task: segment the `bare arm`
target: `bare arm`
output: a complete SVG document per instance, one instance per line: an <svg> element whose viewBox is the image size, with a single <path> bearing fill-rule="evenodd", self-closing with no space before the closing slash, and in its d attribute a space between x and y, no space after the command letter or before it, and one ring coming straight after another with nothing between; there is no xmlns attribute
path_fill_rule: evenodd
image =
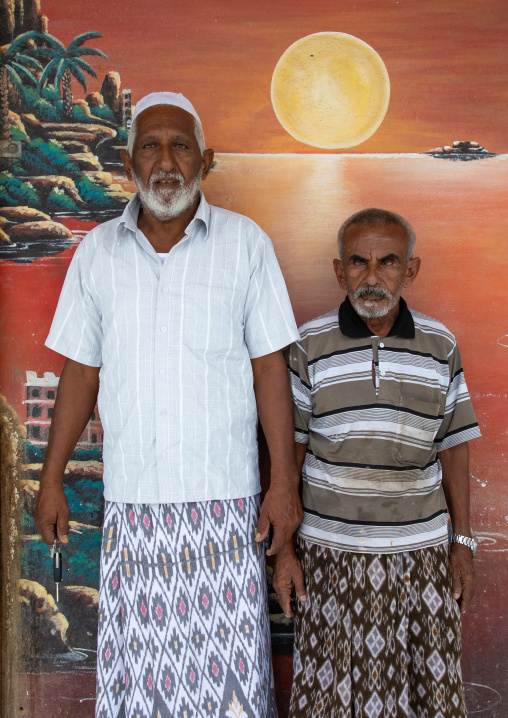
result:
<svg viewBox="0 0 508 718"><path fill-rule="evenodd" d="M292 537L302 518L302 510L298 492L299 478L295 463L294 446L294 427L291 398L286 365L282 352L278 351L252 360L255 393L259 417L268 445L271 462L271 475L270 486L262 505L257 530L256 541L262 541L267 535L271 523L274 530L273 542L266 554L275 555Z"/></svg>
<svg viewBox="0 0 508 718"><path fill-rule="evenodd" d="M64 471L76 444L91 415L96 402L99 385L99 368L87 366L68 359L61 374L52 420L46 455L40 478L40 485L34 515L35 524L45 543L52 544L56 535L58 542L67 543L69 528L68 520L69 516L68 504L63 488Z"/></svg>
<svg viewBox="0 0 508 718"><path fill-rule="evenodd" d="M291 603L291 595L294 588L296 595L299 600L305 602L307 598L303 573L301 564L295 552L293 541L292 539L284 545L276 556L273 579L273 585L276 592L279 604L287 617L291 617L293 614ZM294 443L295 459L300 477L307 448L307 444Z"/></svg>
<svg viewBox="0 0 508 718"><path fill-rule="evenodd" d="M469 455L468 444L465 442L437 454L441 463L443 476L442 483L454 533L468 536L472 535L470 523ZM455 543L451 546L450 559L450 567L452 575L454 598L460 602L461 614L465 613L472 599L476 580L472 554L468 547Z"/></svg>

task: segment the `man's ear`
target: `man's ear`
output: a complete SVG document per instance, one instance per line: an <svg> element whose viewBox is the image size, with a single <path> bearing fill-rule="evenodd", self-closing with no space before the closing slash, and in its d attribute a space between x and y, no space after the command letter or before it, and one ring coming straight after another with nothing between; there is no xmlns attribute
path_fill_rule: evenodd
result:
<svg viewBox="0 0 508 718"><path fill-rule="evenodd" d="M127 150L122 149L120 152L125 171L128 179L132 181L132 161L130 155Z"/></svg>
<svg viewBox="0 0 508 718"><path fill-rule="evenodd" d="M346 284L343 265L342 261L339 259L334 259L333 262L334 270L340 287L345 290L347 289Z"/></svg>
<svg viewBox="0 0 508 718"><path fill-rule="evenodd" d="M208 175L210 171L213 162L214 154L214 149L206 149L203 153L203 171L201 179L204 180Z"/></svg>
<svg viewBox="0 0 508 718"><path fill-rule="evenodd" d="M418 274L420 268L421 262L421 258L415 257L409 260L408 259L406 277L404 281L403 287L406 288L411 285Z"/></svg>

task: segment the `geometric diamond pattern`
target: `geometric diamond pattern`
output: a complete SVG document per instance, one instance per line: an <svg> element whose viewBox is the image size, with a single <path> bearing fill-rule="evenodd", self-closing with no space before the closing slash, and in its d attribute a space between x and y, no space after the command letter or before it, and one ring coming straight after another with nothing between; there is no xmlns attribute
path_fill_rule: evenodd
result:
<svg viewBox="0 0 508 718"><path fill-rule="evenodd" d="M386 573L381 564L377 556L371 564L370 564L367 572L371 583L377 593L386 579Z"/></svg>
<svg viewBox="0 0 508 718"><path fill-rule="evenodd" d="M125 715L170 717L180 715L206 716L225 715L242 709L245 714L272 715L274 702L271 672L269 622L266 613L266 583L263 547L253 542L259 509L258 496L242 499L174 504L123 504L106 502L101 559L96 714L98 718L115 718Z"/></svg>
<svg viewBox="0 0 508 718"><path fill-rule="evenodd" d="M333 682L334 675L333 668L331 663L328 659L323 665L317 672L317 676L322 690L326 691Z"/></svg>
<svg viewBox="0 0 508 718"><path fill-rule="evenodd" d="M360 715L366 718L439 718L465 718L466 714L459 662L461 635L460 619L453 599L446 546L441 546L395 554L360 555L316 545L299 538L297 547L302 561L308 601L295 603L295 667L305 666L294 674L290 713L299 718L327 718ZM319 584L312 579L317 566L321 573Z"/></svg>
<svg viewBox="0 0 508 718"><path fill-rule="evenodd" d="M441 681L446 671L446 665L437 651L436 649L429 657L426 662L430 670L436 681Z"/></svg>
<svg viewBox="0 0 508 718"><path fill-rule="evenodd" d="M362 601L358 598L355 603L354 606L354 610L357 615L360 616L361 613L364 608Z"/></svg>
<svg viewBox="0 0 508 718"><path fill-rule="evenodd" d="M411 626L411 630L414 635L417 636L418 636L421 631L421 627L419 623L415 620L413 622Z"/></svg>
<svg viewBox="0 0 508 718"><path fill-rule="evenodd" d="M435 616L440 607L442 606L443 602L436 589L432 583L429 583L426 587L422 595L422 597L426 605L427 605L433 616Z"/></svg>
<svg viewBox="0 0 508 718"><path fill-rule="evenodd" d="M338 619L338 611L337 600L335 596L331 596L329 600L324 604L322 608L322 612L329 626L332 627L334 626Z"/></svg>
<svg viewBox="0 0 508 718"><path fill-rule="evenodd" d="M374 627L369 633L366 638L366 643L369 650L375 659L380 654L383 649L385 645L385 641L376 625Z"/></svg>
<svg viewBox="0 0 508 718"><path fill-rule="evenodd" d="M379 697L377 693L374 693L368 702L365 707L365 712L368 718L377 718L381 713L383 709L383 703Z"/></svg>

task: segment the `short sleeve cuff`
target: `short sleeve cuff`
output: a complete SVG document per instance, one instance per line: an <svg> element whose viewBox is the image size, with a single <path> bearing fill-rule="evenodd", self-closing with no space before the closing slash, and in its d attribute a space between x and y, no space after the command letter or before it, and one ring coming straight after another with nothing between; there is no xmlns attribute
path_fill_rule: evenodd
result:
<svg viewBox="0 0 508 718"><path fill-rule="evenodd" d="M476 438L481 438L481 433L478 425L473 425L457 432L455 432L445 437L440 441L436 441L435 444L437 452L443 451Z"/></svg>
<svg viewBox="0 0 508 718"><path fill-rule="evenodd" d="M275 340L259 342L249 342L248 347L249 355L252 360L275 352L284 349L295 341L299 339L299 334L297 329L294 330L285 334L279 334Z"/></svg>
<svg viewBox="0 0 508 718"><path fill-rule="evenodd" d="M298 430L295 430L295 435L294 439L295 443L306 444L310 443L309 442L309 434Z"/></svg>
<svg viewBox="0 0 508 718"><path fill-rule="evenodd" d="M96 352L86 351L79 347L73 345L62 340L55 340L50 333L45 342L45 346L68 359L72 360L85 365L98 368L102 366L102 361L101 354Z"/></svg>

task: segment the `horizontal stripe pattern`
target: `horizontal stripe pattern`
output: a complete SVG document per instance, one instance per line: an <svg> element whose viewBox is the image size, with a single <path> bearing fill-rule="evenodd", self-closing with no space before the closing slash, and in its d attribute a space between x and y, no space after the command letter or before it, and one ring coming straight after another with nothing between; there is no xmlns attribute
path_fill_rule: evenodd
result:
<svg viewBox="0 0 508 718"><path fill-rule="evenodd" d="M283 348L299 337L286 288L270 239L248 218L207 204L203 196L185 235L162 261L137 225L140 202L135 195L121 217L94 228L80 244L71 262L46 345L69 358L86 365L100 367L99 410L104 429L104 471L105 499L121 503L178 503L250 496L260 491L257 446L257 413L253 385L251 360Z"/></svg>
<svg viewBox="0 0 508 718"><path fill-rule="evenodd" d="M351 337L340 331L338 310L334 310L300 327L300 339L290 347L288 362L295 417L295 442L309 444L303 469L303 500L305 515L299 533L308 540L340 549L367 552L385 552L411 550L445 541L447 532L446 504L441 484L442 474L437 452L475 438L480 434L465 381L459 349L453 336L440 322L414 311L410 312L414 326L414 337Z"/></svg>

